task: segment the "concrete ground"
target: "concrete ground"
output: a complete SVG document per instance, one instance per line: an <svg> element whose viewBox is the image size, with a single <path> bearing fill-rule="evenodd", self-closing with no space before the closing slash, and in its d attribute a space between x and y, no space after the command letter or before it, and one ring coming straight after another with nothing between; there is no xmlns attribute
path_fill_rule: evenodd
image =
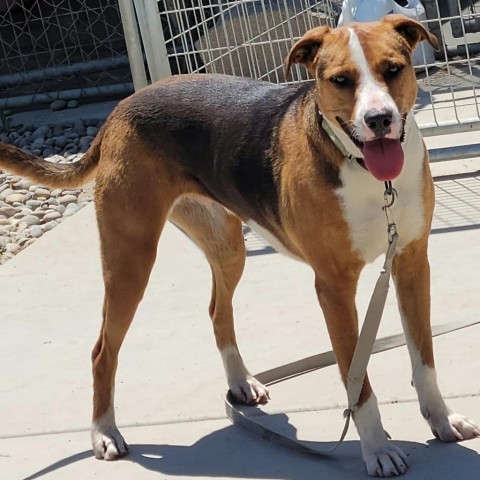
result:
<svg viewBox="0 0 480 480"><path fill-rule="evenodd" d="M207 312L211 273L202 255L181 232L169 225L162 238L157 263L144 300L122 350L117 381L117 418L132 449L129 457L113 464L93 459L88 435L91 401L90 351L99 329L102 289L94 211L90 205L0 268L2 333L0 340L0 473L4 479L149 478L186 478L192 477L305 479L309 478L350 479L365 478L356 431L352 429L345 444L330 458L317 458L291 452L250 436L226 420L223 405L225 386L221 363L215 349ZM236 296L237 331L243 355L253 372L259 371L331 348L315 297L312 274L307 267L269 251L250 235L251 246L245 274ZM434 440L420 414L410 382L409 362L405 347L378 355L371 360L370 375L380 401L386 429L411 458L409 479L472 479L478 477L480 440L445 446ZM272 400L267 408L272 426L310 440L332 443L340 434L345 397L335 366L271 388ZM477 317L480 305L477 268L480 262L477 223L431 235L433 322L438 323ZM479 420L480 325L435 339L440 382L453 407ZM359 291L359 306L362 313L379 269L378 262L366 270ZM389 298L381 335L397 333L400 326L393 293Z"/></svg>
<svg viewBox="0 0 480 480"><path fill-rule="evenodd" d="M152 478L321 479L366 479L356 430L352 428L345 443L328 459L294 453L253 437L229 423L224 414L223 398L226 386L207 311L210 292L210 270L201 252L179 231L169 224L161 240L158 259L146 294L121 352L116 389L117 421L132 449L128 458L112 463L95 460L90 449L89 428L91 397L90 353L99 330L103 292L94 212L92 204L64 222L0 268L0 478L9 480L30 479ZM331 348L314 290L312 272L305 266L274 252L253 234L247 233L248 256L246 270L235 299L238 341L246 363L254 373ZM476 170L477 162L435 166L439 173L451 175L437 181L437 212L431 242L433 324L477 318L480 309L479 282L480 183L477 175L451 176L454 172ZM410 365L405 347L373 356L369 369L372 382L380 402L385 428L409 456L411 467L406 478L471 480L480 477L480 439L452 445L437 443L419 412L414 391L410 385ZM272 427L304 439L330 444L337 440L343 426L342 414L346 397L335 366L271 387L271 403L266 407ZM452 407L480 422L480 325L434 339L440 384ZM365 270L357 296L362 317L381 265L377 262ZM401 329L393 290L388 300L380 335L398 333Z"/></svg>

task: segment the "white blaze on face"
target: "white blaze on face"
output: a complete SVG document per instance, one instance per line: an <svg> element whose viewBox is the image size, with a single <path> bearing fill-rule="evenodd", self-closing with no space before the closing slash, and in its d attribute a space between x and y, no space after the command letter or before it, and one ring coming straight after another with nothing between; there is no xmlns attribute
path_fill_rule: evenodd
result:
<svg viewBox="0 0 480 480"><path fill-rule="evenodd" d="M393 120L391 127L391 132L384 137L388 138L397 139L400 137L402 129L402 118L394 101L386 89L374 78L362 47L355 31L350 28L350 32L349 47L352 59L356 65L359 73L359 81L357 97L357 103L355 107L354 124L354 131L359 140L364 141L374 140L375 134L367 126L364 119L366 113L371 110L376 110L380 111L385 110L392 112Z"/></svg>

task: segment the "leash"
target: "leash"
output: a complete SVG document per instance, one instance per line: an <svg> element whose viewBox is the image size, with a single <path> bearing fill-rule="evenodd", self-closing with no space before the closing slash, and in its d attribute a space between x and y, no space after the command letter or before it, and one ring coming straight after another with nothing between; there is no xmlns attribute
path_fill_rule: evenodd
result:
<svg viewBox="0 0 480 480"><path fill-rule="evenodd" d="M347 393L348 405L343 414L345 421L344 427L339 440L329 449L320 449L314 446L317 443L295 439L269 429L252 417L265 418L269 415L257 408L254 415L249 415L253 409L249 406L237 404L232 394L228 391L225 401L226 414L233 424L242 427L256 436L273 443L299 451L317 455L328 455L334 452L342 443L348 431L352 416L358 408L358 403L363 386L369 360L372 354L379 353L406 345L406 340L403 334L393 335L376 340L378 330L388 294L392 263L395 253L398 236L390 209L397 198L397 193L390 182L385 182L384 203L383 209L386 215L388 239L388 246L383 267L372 294L351 363L347 378ZM326 352L306 358L259 373L255 377L262 383L268 386L320 369L336 364L335 353L331 350ZM473 321L469 320L440 325L432 327L432 336L438 336L471 326L480 323L480 320Z"/></svg>
<svg viewBox="0 0 480 480"><path fill-rule="evenodd" d="M254 409L250 406L237 404L229 390L225 400L226 414L232 423L243 428L252 434L258 437L284 447L305 453L321 456L330 455L341 443L340 441L330 449L320 449L316 447L318 442L312 442L295 439L269 429L253 418L266 418L270 416L258 408ZM335 365L336 360L332 350L312 356L259 373L255 377L263 384L269 386L324 368ZM376 340L373 347L372 354L383 352L406 345L406 340L404 334L396 334ZM432 336L436 337L478 324L480 321L465 320L446 324L432 326ZM341 437L344 438L349 425L346 424Z"/></svg>
<svg viewBox="0 0 480 480"><path fill-rule="evenodd" d="M351 362L347 379L347 391L348 407L344 412L346 423L340 439L331 451L335 450L342 442L348 430L350 419L358 408L358 403L363 386L368 364L376 338L387 298L392 264L396 249L396 245L399 237L392 216L390 208L394 204L397 194L390 181L385 182L384 203L383 209L385 213L387 222L388 246L383 267L370 300L362 327Z"/></svg>

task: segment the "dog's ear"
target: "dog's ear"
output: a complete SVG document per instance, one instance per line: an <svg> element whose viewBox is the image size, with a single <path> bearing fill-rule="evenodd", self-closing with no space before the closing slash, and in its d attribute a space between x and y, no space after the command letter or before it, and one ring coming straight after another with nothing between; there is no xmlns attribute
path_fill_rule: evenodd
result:
<svg viewBox="0 0 480 480"><path fill-rule="evenodd" d="M419 42L426 40L436 51L440 51L440 46L437 38L420 23L401 14L392 14L384 17L382 21L391 24L396 31L407 41L412 51Z"/></svg>
<svg viewBox="0 0 480 480"><path fill-rule="evenodd" d="M295 44L290 51L285 61L285 77L288 78L292 64L295 63L303 64L312 73L312 67L314 66L318 51L323 41L324 35L331 29L326 26L322 26L310 30L299 40Z"/></svg>

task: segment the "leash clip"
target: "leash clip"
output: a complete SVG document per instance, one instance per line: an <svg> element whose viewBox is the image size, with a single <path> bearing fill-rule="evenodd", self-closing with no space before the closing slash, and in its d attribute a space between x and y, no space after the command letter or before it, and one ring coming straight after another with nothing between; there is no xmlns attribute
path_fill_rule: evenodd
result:
<svg viewBox="0 0 480 480"><path fill-rule="evenodd" d="M395 201L398 196L397 192L393 187L391 181L387 181L383 183L385 183L384 200L385 204L382 208L385 210L388 208L392 207Z"/></svg>
<svg viewBox="0 0 480 480"><path fill-rule="evenodd" d="M345 419L349 416L353 418L353 416L358 410L359 409L358 404L354 404L356 405L350 406L344 410L343 414L343 418L345 418Z"/></svg>
<svg viewBox="0 0 480 480"><path fill-rule="evenodd" d="M393 223L389 223L387 228L388 232L388 237L390 246L398 237L398 234L396 228L396 224L392 222Z"/></svg>
<svg viewBox="0 0 480 480"><path fill-rule="evenodd" d="M393 205L397 199L398 195L397 191L393 187L391 181L385 181L384 201L384 205L382 208L385 212L387 223L387 229L389 241L389 244L392 244L393 242L398 236L395 223L393 219L392 213L390 209Z"/></svg>
<svg viewBox="0 0 480 480"><path fill-rule="evenodd" d="M348 408L344 410L343 414L343 418L348 421L349 419L353 417L353 412L351 408Z"/></svg>

